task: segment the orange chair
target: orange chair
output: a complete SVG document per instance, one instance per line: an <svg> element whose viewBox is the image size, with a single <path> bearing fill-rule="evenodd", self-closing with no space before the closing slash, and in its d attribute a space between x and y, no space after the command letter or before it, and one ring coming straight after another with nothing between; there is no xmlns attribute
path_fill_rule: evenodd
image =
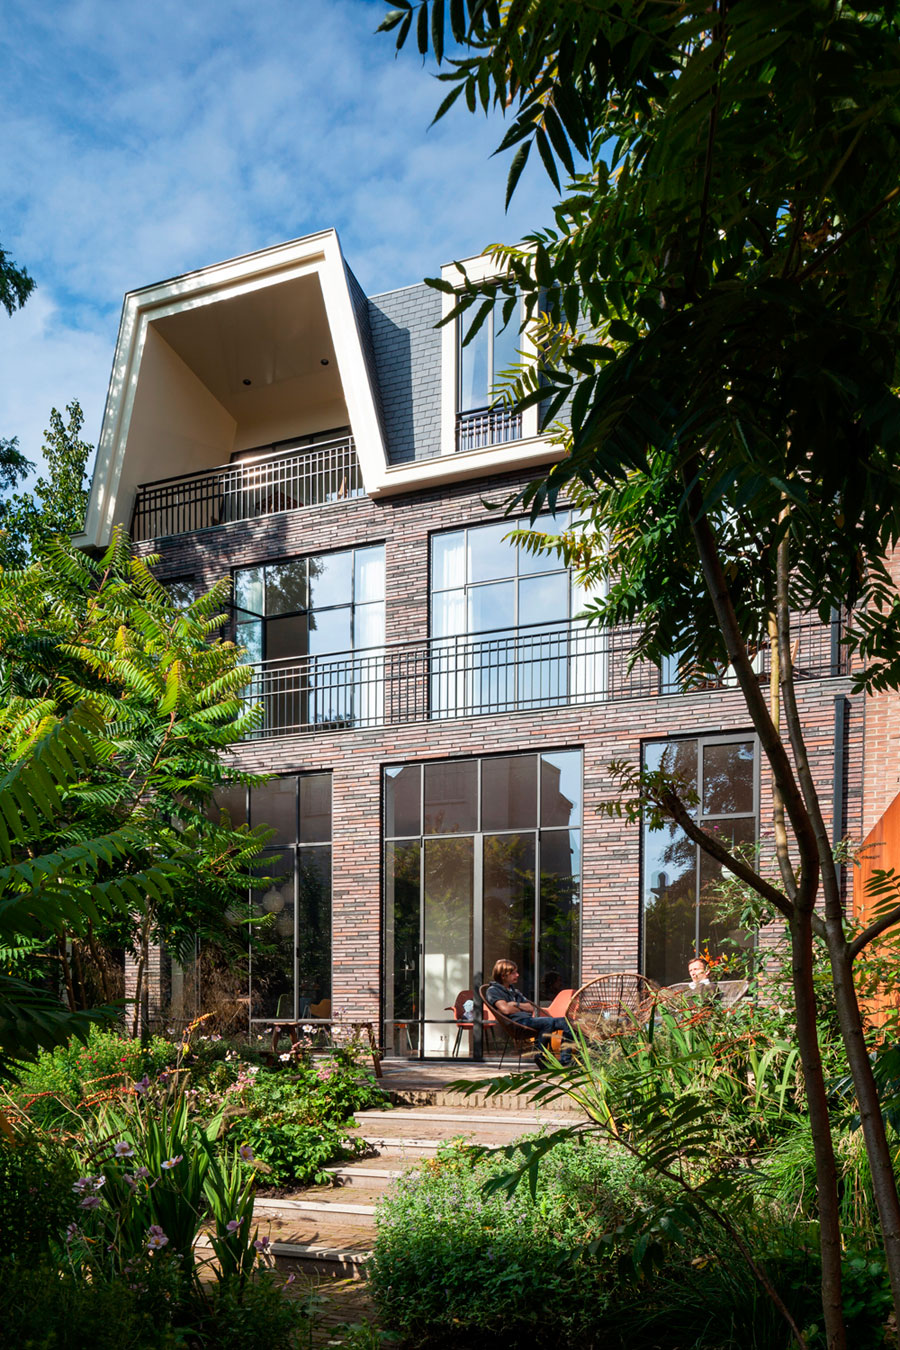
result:
<svg viewBox="0 0 900 1350"><path fill-rule="evenodd" d="M454 1005L447 1007L445 1011L453 1011L456 1019L457 1033L452 1053L453 1058L458 1056L462 1036L464 1031L472 1031L474 1027L474 1022L465 1016L465 1003L470 1000L474 1006L475 996L474 991L470 989L461 991L457 996ZM485 1003L483 1009L483 1025L486 1032L490 1024L494 1024L495 1020L493 1014Z"/></svg>

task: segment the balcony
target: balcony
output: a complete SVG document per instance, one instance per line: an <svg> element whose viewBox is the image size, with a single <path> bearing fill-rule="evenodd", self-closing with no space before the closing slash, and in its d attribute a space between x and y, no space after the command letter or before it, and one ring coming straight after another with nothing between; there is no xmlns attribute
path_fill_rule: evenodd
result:
<svg viewBox="0 0 900 1350"><path fill-rule="evenodd" d="M522 439L522 414L503 406L457 414L457 452L476 450Z"/></svg>
<svg viewBox="0 0 900 1350"><path fill-rule="evenodd" d="M263 704L263 723L251 738L386 726L485 715L505 714L683 693L681 685L645 660L629 665L639 631L628 626L605 632L577 621L500 631L473 637L445 638L332 655L273 661L256 665L246 695L248 702ZM829 626L806 617L794 623L795 665L799 679L823 678L849 673L838 621ZM695 682L688 691L734 688L734 674L727 670ZM769 651L763 646L753 661L761 680L768 678Z"/></svg>
<svg viewBox="0 0 900 1350"><path fill-rule="evenodd" d="M142 485L137 490L130 534L135 541L175 536L238 521L246 521L312 506L321 506L363 496L364 490L353 439L347 437L314 448L304 447L260 456L249 462L231 464Z"/></svg>

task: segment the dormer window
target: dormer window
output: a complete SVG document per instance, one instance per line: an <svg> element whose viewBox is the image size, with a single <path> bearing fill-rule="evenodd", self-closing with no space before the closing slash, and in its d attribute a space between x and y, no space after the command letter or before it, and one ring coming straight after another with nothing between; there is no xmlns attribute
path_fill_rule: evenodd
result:
<svg viewBox="0 0 900 1350"><path fill-rule="evenodd" d="M459 354L457 363L459 379L457 429L457 448L460 452L522 439L522 415L503 404L492 406L502 377L521 361L520 349L523 339L520 329L522 304L518 304L508 322L504 327L500 306L481 327L469 343L464 342L473 315L462 316L458 322Z"/></svg>
<svg viewBox="0 0 900 1350"><path fill-rule="evenodd" d="M521 298L507 324L503 325L503 296L468 343L464 341L477 311L477 306L450 322L457 300L456 290L462 290L467 282L480 282L497 278L497 260L487 255L458 264L454 263L442 267L442 279L451 285L442 295L443 315L447 320L442 329L441 456L471 452L483 458L478 452L500 451L494 458L513 459L522 464L545 460L547 445L540 440L538 407L534 403L521 413L496 400L505 383L503 377L519 364L537 361L537 352L530 330L522 331L523 305ZM503 446L527 442L504 456Z"/></svg>

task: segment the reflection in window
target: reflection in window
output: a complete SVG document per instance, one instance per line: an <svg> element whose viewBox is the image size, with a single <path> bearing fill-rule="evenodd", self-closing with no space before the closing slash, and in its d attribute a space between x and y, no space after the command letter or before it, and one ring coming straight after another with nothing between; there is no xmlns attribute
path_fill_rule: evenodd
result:
<svg viewBox="0 0 900 1350"><path fill-rule="evenodd" d="M254 925L251 942L250 995L251 1019L293 1018L318 1014L329 1016L331 993L331 773L278 778L245 792L244 818L254 827L267 826L275 830L274 838L262 853L254 869L263 880L251 892L251 905L259 923ZM217 798L235 820L238 803Z"/></svg>
<svg viewBox="0 0 900 1350"><path fill-rule="evenodd" d="M727 914L714 891L722 872L721 866L696 846L674 822L666 822L656 829L643 825L642 895L645 974L663 985L686 981L688 961L697 953L716 958L738 950L747 943L736 914ZM727 846L755 844L757 838L758 804L756 741L748 737L720 737L651 742L644 746L644 767L665 772L699 802L694 814L702 827L719 835Z"/></svg>
<svg viewBox="0 0 900 1350"><path fill-rule="evenodd" d="M584 607L585 599L558 558L518 548L504 536L527 522L506 520L432 536L431 597L431 712L436 717L558 705L595 699L604 691L600 631L574 618ZM534 528L544 533L560 532L569 526L570 514L539 518Z"/></svg>
<svg viewBox="0 0 900 1350"><path fill-rule="evenodd" d="M383 655L385 615L384 547L375 545L239 569L234 574L235 641L246 649L249 663L267 663L267 669L257 672L248 694L249 701L262 701L265 711L263 734L270 730L315 725L361 725L380 720L384 694Z"/></svg>

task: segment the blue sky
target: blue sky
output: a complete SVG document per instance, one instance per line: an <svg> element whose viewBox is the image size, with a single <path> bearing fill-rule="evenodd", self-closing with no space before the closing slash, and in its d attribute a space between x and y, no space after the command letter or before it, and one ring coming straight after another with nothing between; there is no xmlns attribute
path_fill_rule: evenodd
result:
<svg viewBox="0 0 900 1350"><path fill-rule="evenodd" d="M38 290L12 319L0 310L0 436L18 435L25 454L36 460L51 407L79 398L86 413L85 438L97 443L123 292L238 254L335 225L348 261L368 294L414 283L447 261L472 255L493 241L512 241L551 218L552 191L536 165L528 167L508 215L502 210L508 157L489 158L503 131L499 119L469 116L462 107L428 130L443 90L412 49L394 59L392 36L373 34L387 6L368 0L82 0L63 3L6 0L1 38L0 112L5 138L0 174L0 244L37 279Z"/></svg>

